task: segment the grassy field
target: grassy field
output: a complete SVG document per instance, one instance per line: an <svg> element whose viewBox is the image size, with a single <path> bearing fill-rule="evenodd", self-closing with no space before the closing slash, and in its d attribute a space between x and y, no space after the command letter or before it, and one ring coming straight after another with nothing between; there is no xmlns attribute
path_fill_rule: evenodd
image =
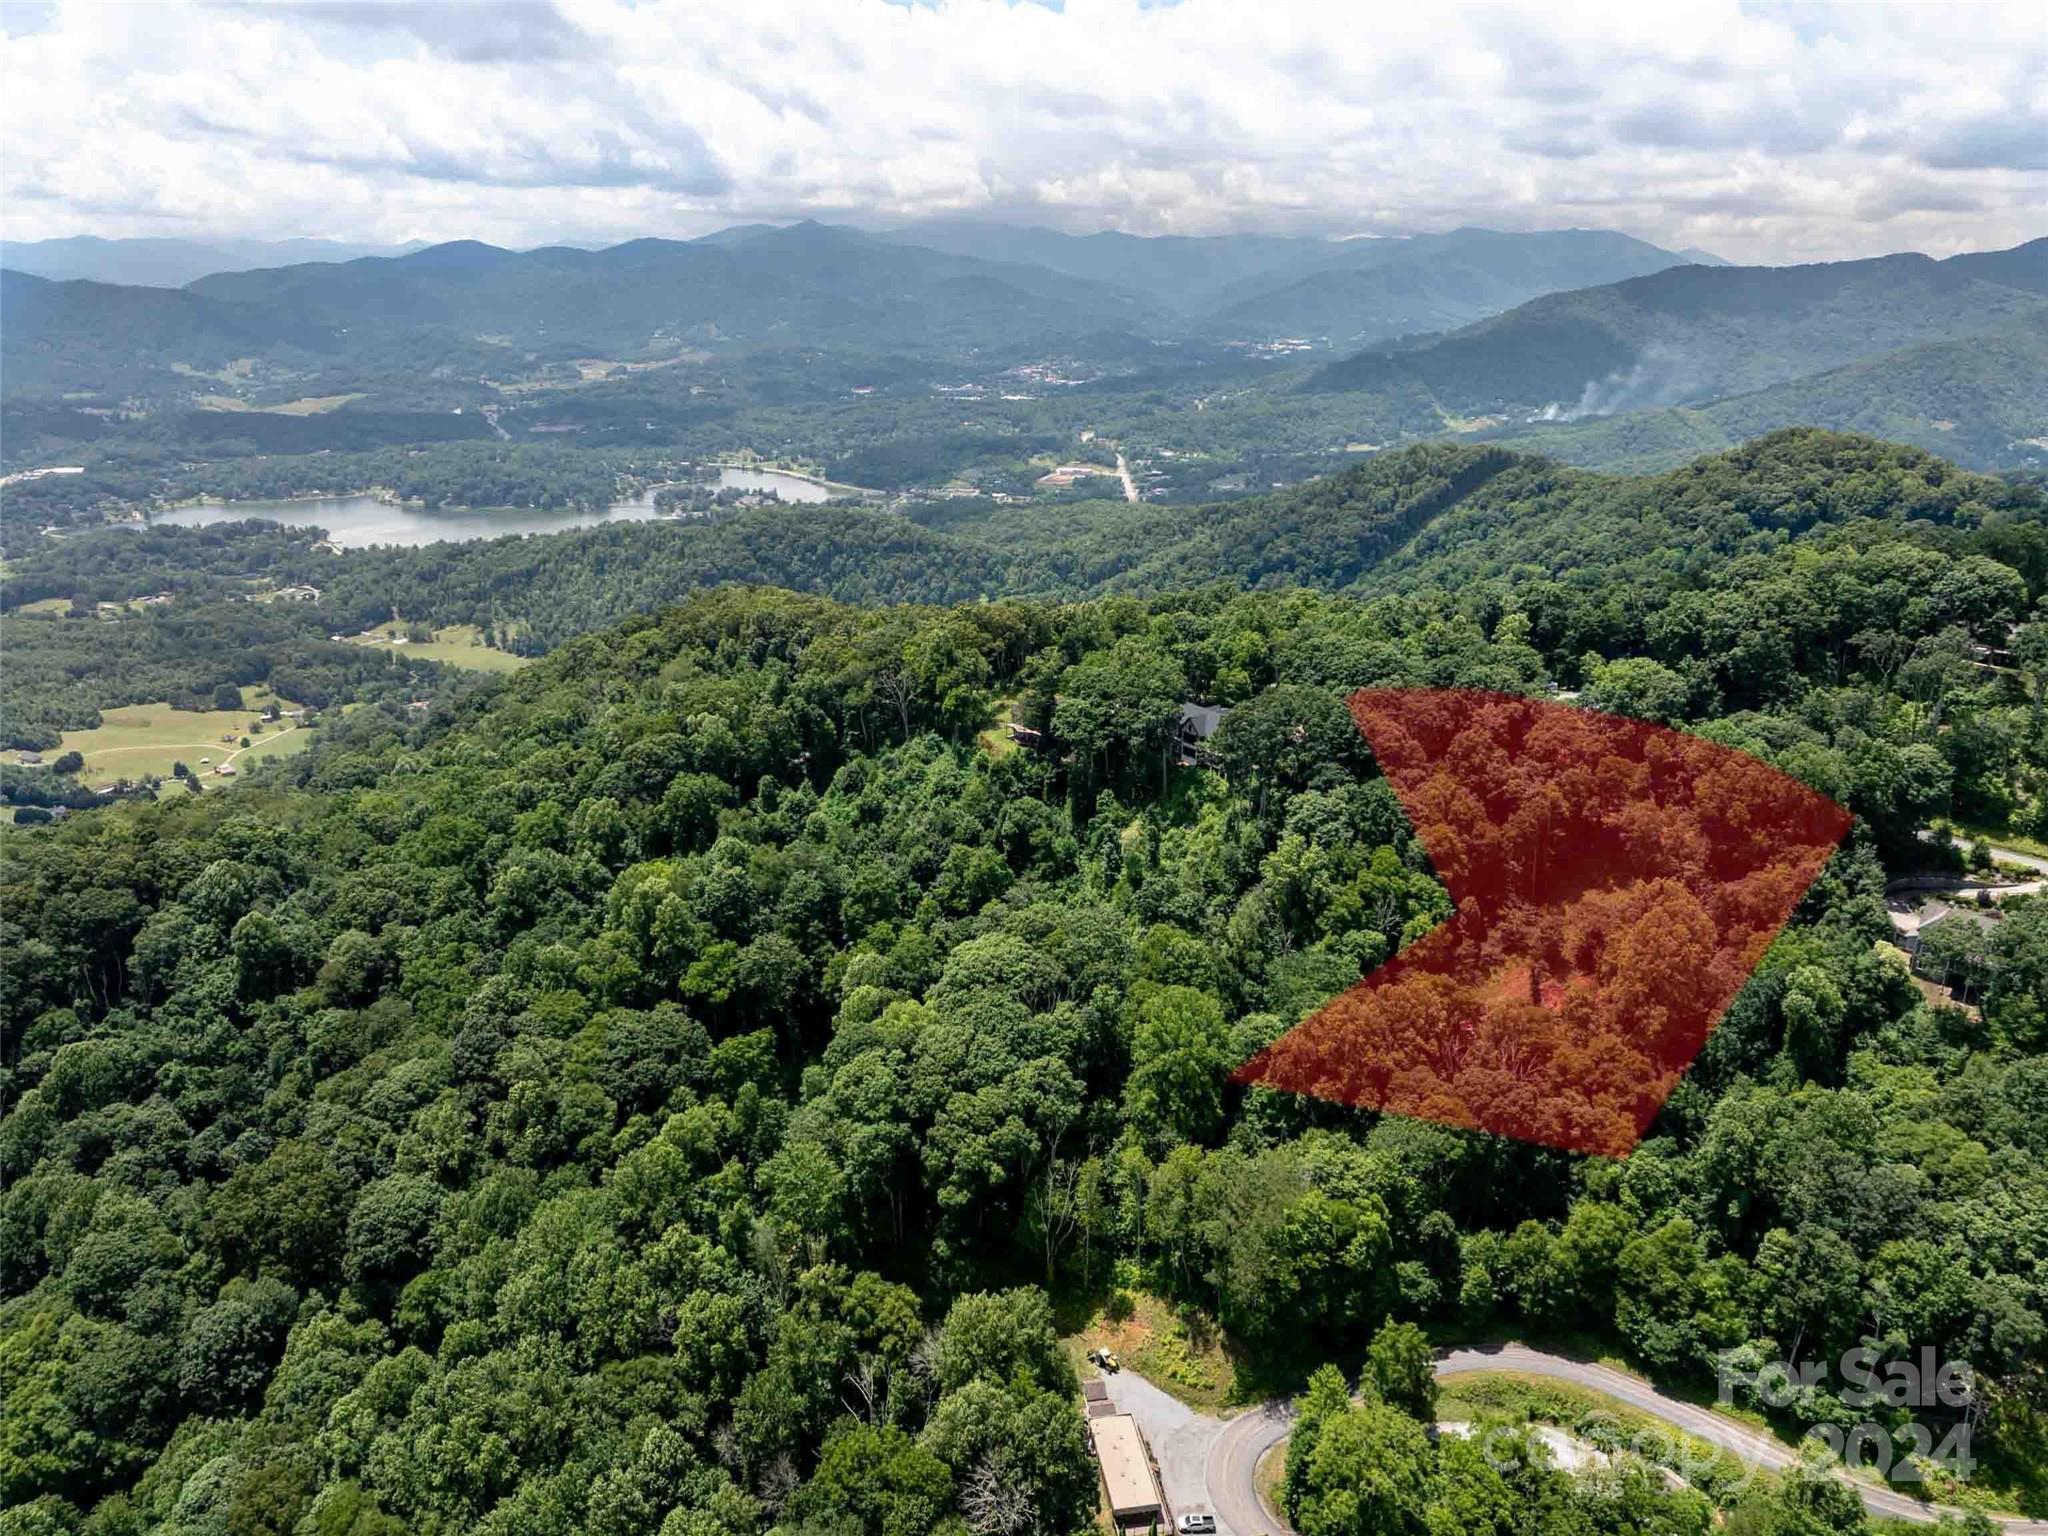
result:
<svg viewBox="0 0 2048 1536"><path fill-rule="evenodd" d="M61 616L69 612L71 604L69 597L52 597L20 605L17 612L24 615L41 614Z"/></svg>
<svg viewBox="0 0 2048 1536"><path fill-rule="evenodd" d="M272 405L255 405L237 396L213 394L195 397L198 403L207 410L230 412L249 412L297 416L309 416L334 410L364 396L358 392L319 397L303 397Z"/></svg>
<svg viewBox="0 0 2048 1536"><path fill-rule="evenodd" d="M282 708L298 707L289 701L274 699L265 688L244 690L246 709L233 711L178 711L161 704L129 706L102 711L102 725L92 730L64 732L60 748L44 753L46 760L73 749L84 755L85 765L78 777L83 784L96 787L125 778L169 775L175 762L182 761L204 780L215 780L213 770L230 760L238 769L266 759L306 749L318 735L290 721L261 722L252 730L264 706L274 701ZM246 750L238 745L245 734L253 744Z"/></svg>
<svg viewBox="0 0 2048 1536"><path fill-rule="evenodd" d="M517 670L531 660L485 645L481 629L472 625L450 626L437 630L431 643L406 640L408 625L395 621L352 637L354 643L369 645L402 645L408 655L463 668L496 672Z"/></svg>
<svg viewBox="0 0 2048 1536"><path fill-rule="evenodd" d="M1001 758L1018 750L1018 744L1009 734L1008 729L1015 698L1004 698L997 701L992 723L978 733L977 740L982 750L992 757Z"/></svg>

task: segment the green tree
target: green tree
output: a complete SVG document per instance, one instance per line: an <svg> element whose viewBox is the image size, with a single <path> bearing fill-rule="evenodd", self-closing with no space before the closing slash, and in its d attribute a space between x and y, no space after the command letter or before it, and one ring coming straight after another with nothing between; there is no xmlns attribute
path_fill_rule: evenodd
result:
<svg viewBox="0 0 2048 1536"><path fill-rule="evenodd" d="M1368 1350L1364 1384L1383 1402L1425 1425L1434 1424L1437 1392L1434 1355L1426 1335L1412 1323L1396 1323L1389 1319L1373 1338Z"/></svg>
<svg viewBox="0 0 2048 1536"><path fill-rule="evenodd" d="M1125 1114L1150 1141L1159 1145L1208 1140L1222 1124L1224 1078L1235 1063L1230 1032L1220 1003L1212 996L1185 986L1163 986L1134 993L1136 1019L1131 1048L1132 1065L1125 1091Z"/></svg>
<svg viewBox="0 0 2048 1536"><path fill-rule="evenodd" d="M1300 1536L1419 1536L1427 1531L1427 1512L1434 1470L1434 1453L1421 1425L1383 1403L1352 1405L1322 1421L1308 1452L1301 1496L1289 1509Z"/></svg>
<svg viewBox="0 0 2048 1536"><path fill-rule="evenodd" d="M937 1528L951 1498L952 1480L944 1463L896 1427L850 1423L829 1438L816 1471L800 1491L794 1504L800 1513L823 1524L856 1530L871 1536L927 1536Z"/></svg>

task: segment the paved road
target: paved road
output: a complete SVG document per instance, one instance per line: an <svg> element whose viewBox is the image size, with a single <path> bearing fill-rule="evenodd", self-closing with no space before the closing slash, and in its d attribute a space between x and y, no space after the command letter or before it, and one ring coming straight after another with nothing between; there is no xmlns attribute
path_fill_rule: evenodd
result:
<svg viewBox="0 0 2048 1536"><path fill-rule="evenodd" d="M1989 848L1995 860L2001 861L2048 874L2048 859L1990 843ZM1966 849L1977 840L1957 833L1954 841ZM1923 841L1934 842L1934 836L1930 830L1923 830L1918 835Z"/></svg>
<svg viewBox="0 0 2048 1536"><path fill-rule="evenodd" d="M1435 1371L1439 1379L1480 1371L1504 1370L1561 1380L1600 1391L1693 1436L1771 1470L1782 1470L1797 1461L1797 1452L1776 1439L1745 1428L1703 1408L1669 1398L1639 1379L1602 1365L1570 1360L1512 1344L1495 1349L1454 1351L1440 1360ZM1262 1505L1256 1489L1254 1469L1265 1452L1288 1436L1292 1418L1291 1405L1270 1402L1232 1419L1216 1437L1208 1456L1206 1474L1211 1502L1229 1536L1292 1536L1288 1527ZM1858 1483L1854 1485L1870 1513L1931 1524L1943 1511L1892 1489ZM2048 1522L2012 1517L1999 1522L2008 1536L2048 1536Z"/></svg>
<svg viewBox="0 0 2048 1536"><path fill-rule="evenodd" d="M1906 875L1886 884L1886 903L1895 933L1908 939L1917 934L1923 924L1958 905L1973 903L1984 893L1996 904L2011 896L2035 895L2048 888L2048 879L2014 881L2001 885L1987 885L1968 875L1951 876L1943 885L1931 883L1939 877ZM1991 844L1994 859L2048 876L2048 859ZM1932 842L1932 833L1924 830L1918 836Z"/></svg>
<svg viewBox="0 0 2048 1536"><path fill-rule="evenodd" d="M1270 1402L1232 1418L1210 1451L1206 1471L1209 1497L1223 1531L1230 1536L1292 1536L1291 1528L1267 1509L1257 1493L1255 1467L1266 1452L1289 1436L1294 1415L1291 1403Z"/></svg>

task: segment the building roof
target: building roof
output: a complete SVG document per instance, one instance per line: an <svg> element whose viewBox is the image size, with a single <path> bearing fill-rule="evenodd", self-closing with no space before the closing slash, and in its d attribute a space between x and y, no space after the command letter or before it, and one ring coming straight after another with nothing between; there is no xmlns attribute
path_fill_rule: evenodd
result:
<svg viewBox="0 0 2048 1536"><path fill-rule="evenodd" d="M1922 911L1918 931L1923 935L1939 925L1958 920L1968 922L1988 932L2002 922L2004 914L1994 907L1988 908L1958 905Z"/></svg>
<svg viewBox="0 0 2048 1536"><path fill-rule="evenodd" d="M1136 1422L1126 1413L1093 1419L1091 1425L1096 1456L1100 1464L1112 1514L1118 1521L1157 1515L1162 1503Z"/></svg>
<svg viewBox="0 0 2048 1536"><path fill-rule="evenodd" d="M1180 727L1183 734L1191 734L1196 740L1207 740L1213 735L1229 712L1227 707L1202 705L1183 701L1179 709Z"/></svg>

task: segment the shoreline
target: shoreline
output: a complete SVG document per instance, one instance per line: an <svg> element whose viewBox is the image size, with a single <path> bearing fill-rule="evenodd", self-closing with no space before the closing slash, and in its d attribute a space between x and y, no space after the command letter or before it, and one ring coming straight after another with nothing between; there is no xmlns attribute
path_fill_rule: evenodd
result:
<svg viewBox="0 0 2048 1536"><path fill-rule="evenodd" d="M423 501L400 498L384 487L373 486L354 490L309 492L277 496L235 497L202 494L166 501L152 502L143 508L145 515L153 512L208 505L233 506L240 504L261 505L289 504L358 498L373 500L385 505L428 510Z"/></svg>
<svg viewBox="0 0 2048 1536"><path fill-rule="evenodd" d="M809 472L768 464L705 460L706 468L777 475L800 481L830 492L863 497L884 497L891 493L874 488L857 486L829 480Z"/></svg>
<svg viewBox="0 0 2048 1536"><path fill-rule="evenodd" d="M654 494L662 489L703 484L699 479L671 479L640 483L640 489L599 505L558 507L458 504L431 505L417 498L402 498L383 485L350 490L306 492L284 495L237 497L201 494L139 505L130 503L129 510L140 515L109 518L105 526L156 526L157 515L195 507L241 508L304 505L361 498L429 518L442 515L469 516L504 513L528 516L575 518L633 510L651 510ZM809 472L775 465L727 460L701 460L702 469L779 476L825 491L828 499L884 500L891 493L829 480ZM286 526L303 526L275 519Z"/></svg>
<svg viewBox="0 0 2048 1536"><path fill-rule="evenodd" d="M358 499L372 500L382 506L406 510L425 517L498 513L571 517L636 505L637 497L615 500L594 508L577 506L557 507L455 504L431 505L420 499L407 499L369 489L284 496L233 498L214 496L197 496L152 504L145 510L145 522L150 514L194 507L219 507L230 509L241 507L291 505Z"/></svg>

